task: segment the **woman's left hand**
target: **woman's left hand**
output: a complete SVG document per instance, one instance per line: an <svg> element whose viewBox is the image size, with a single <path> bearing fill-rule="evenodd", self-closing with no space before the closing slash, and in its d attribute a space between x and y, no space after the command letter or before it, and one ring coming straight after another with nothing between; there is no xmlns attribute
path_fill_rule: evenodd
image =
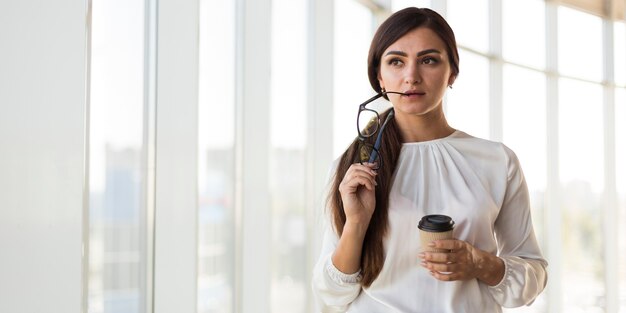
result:
<svg viewBox="0 0 626 313"><path fill-rule="evenodd" d="M448 240L438 240L431 243L431 247L442 249L450 250L450 252L424 252L419 254L422 266L429 270L434 278L443 281L468 280L476 278L491 286L497 285L503 279L505 267L503 260L492 254L481 250L462 240L450 239Z"/></svg>

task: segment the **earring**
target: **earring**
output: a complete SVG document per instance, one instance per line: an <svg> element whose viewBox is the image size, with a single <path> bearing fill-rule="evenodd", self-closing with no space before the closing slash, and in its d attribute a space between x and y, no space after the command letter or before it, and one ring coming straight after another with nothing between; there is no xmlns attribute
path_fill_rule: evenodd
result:
<svg viewBox="0 0 626 313"><path fill-rule="evenodd" d="M453 87L452 85L448 85L448 86L451 90Z"/></svg>
<svg viewBox="0 0 626 313"><path fill-rule="evenodd" d="M381 92L384 96L386 93L386 91L384 87L381 87Z"/></svg>

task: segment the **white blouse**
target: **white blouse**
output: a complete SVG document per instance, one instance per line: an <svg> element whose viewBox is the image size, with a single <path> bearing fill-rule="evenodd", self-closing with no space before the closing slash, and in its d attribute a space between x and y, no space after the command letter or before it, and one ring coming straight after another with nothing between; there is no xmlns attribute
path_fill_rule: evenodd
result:
<svg viewBox="0 0 626 313"><path fill-rule="evenodd" d="M390 194L388 233L384 240L385 262L379 275L369 288L361 288L358 273L349 274L341 273L332 263L331 258L339 239L332 226L326 227L321 254L313 273L313 290L321 312L357 312L361 313L402 312L501 312L503 307L514 307L531 304L545 287L547 279L546 269L547 263L543 258L533 231L527 186L516 155L503 144L477 138L457 130L450 136L432 141L403 144ZM417 224L421 217L428 214L446 214L455 221L454 237L468 242L477 248L499 256L505 263L505 275L497 286L489 286L476 279L450 282L440 281L431 276L428 270L420 266L418 254L421 250Z"/></svg>

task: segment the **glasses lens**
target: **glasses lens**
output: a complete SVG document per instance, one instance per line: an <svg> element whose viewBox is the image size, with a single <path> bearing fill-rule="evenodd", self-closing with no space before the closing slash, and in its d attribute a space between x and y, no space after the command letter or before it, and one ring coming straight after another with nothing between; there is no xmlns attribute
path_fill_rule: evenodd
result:
<svg viewBox="0 0 626 313"><path fill-rule="evenodd" d="M373 135L378 129L379 122L379 118L378 114L374 111L365 109L359 113L357 124L359 132L362 137L369 137Z"/></svg>
<svg viewBox="0 0 626 313"><path fill-rule="evenodd" d="M363 164L364 163L369 163L367 162L375 163L375 167L374 168L375 170L379 169L382 165L382 158L378 152L378 151L374 149L371 145L363 143L359 146L359 162Z"/></svg>

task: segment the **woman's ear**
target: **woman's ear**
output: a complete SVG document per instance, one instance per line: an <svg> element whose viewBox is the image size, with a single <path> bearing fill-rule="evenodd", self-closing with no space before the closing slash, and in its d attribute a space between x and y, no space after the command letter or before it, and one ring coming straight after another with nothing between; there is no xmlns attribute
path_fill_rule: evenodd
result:
<svg viewBox="0 0 626 313"><path fill-rule="evenodd" d="M456 79L457 75L453 74L451 74L449 78L447 86L448 85L450 88L453 85Z"/></svg>

